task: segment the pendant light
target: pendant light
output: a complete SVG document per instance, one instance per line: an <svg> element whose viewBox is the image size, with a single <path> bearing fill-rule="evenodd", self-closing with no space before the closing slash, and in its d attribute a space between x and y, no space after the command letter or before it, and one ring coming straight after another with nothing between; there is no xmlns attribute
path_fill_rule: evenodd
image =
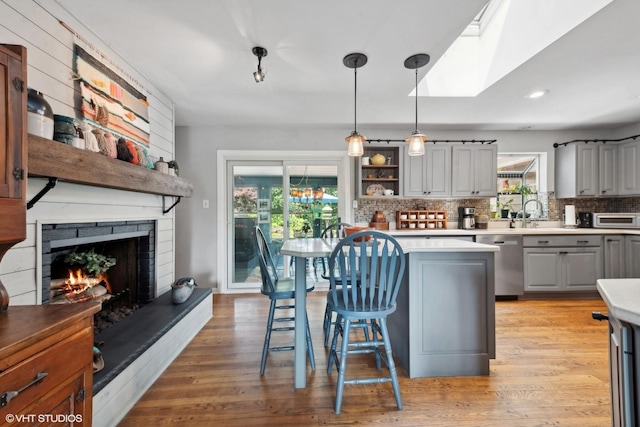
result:
<svg viewBox="0 0 640 427"><path fill-rule="evenodd" d="M354 69L354 129L350 136L346 137L345 140L348 144L348 156L362 156L364 151L363 148L363 144L366 140L366 138L357 132L357 69L363 66L367 63L367 56L361 53L354 53L346 55L343 59L343 63L346 67Z"/></svg>
<svg viewBox="0 0 640 427"><path fill-rule="evenodd" d="M257 70L253 74L255 82L258 83L264 81L266 74L266 69L261 68L261 59L267 56L268 53L266 48L261 47L257 46L252 49L253 54L258 57L258 63Z"/></svg>
<svg viewBox="0 0 640 427"><path fill-rule="evenodd" d="M415 156L424 155L425 151L424 144L427 140L427 136L421 133L418 129L418 69L429 63L430 57L428 54L416 54L411 56L404 61L404 65L406 68L415 70L415 131L407 138L405 140L408 144L408 156Z"/></svg>

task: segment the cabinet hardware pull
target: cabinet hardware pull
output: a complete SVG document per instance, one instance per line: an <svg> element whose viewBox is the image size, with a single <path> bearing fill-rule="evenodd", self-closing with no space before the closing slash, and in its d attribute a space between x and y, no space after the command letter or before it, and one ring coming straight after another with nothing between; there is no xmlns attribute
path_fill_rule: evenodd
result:
<svg viewBox="0 0 640 427"><path fill-rule="evenodd" d="M577 240L577 243L584 243L584 244L588 243L588 240Z"/></svg>
<svg viewBox="0 0 640 427"><path fill-rule="evenodd" d="M503 244L506 242L502 241L494 241L494 244Z"/></svg>
<svg viewBox="0 0 640 427"><path fill-rule="evenodd" d="M538 243L541 244L548 244L549 242L548 240L544 240L544 241L539 240Z"/></svg>
<svg viewBox="0 0 640 427"><path fill-rule="evenodd" d="M6 406L10 401L28 388L42 381L48 374L47 372L38 372L34 380L24 386L16 391L7 391L0 396L0 407Z"/></svg>
<svg viewBox="0 0 640 427"><path fill-rule="evenodd" d="M560 251L559 254L568 254L568 251Z"/></svg>

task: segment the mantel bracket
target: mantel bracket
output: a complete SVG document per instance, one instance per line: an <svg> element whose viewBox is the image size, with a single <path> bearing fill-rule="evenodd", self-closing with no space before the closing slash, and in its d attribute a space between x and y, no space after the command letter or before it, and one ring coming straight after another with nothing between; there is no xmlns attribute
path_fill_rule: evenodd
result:
<svg viewBox="0 0 640 427"><path fill-rule="evenodd" d="M167 214L169 212L180 202L182 197L180 196L178 196L176 201L168 208L166 208L165 199L166 196L163 195L162 197L163 203L163 214ZM170 197L172 196L167 196Z"/></svg>
<svg viewBox="0 0 640 427"><path fill-rule="evenodd" d="M45 187L32 198L27 204L27 210L32 208L38 201L52 189L56 186L58 179L59 178L49 177L49 180Z"/></svg>

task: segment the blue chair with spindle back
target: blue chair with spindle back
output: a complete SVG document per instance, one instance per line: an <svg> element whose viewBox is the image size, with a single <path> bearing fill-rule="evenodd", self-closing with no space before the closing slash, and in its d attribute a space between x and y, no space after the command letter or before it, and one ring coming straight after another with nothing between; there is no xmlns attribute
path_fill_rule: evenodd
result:
<svg viewBox="0 0 640 427"><path fill-rule="evenodd" d="M343 222L338 222L328 226L322 231L321 236L323 238L344 238L346 235L345 227L352 227L351 224ZM325 332L325 338L324 343L325 347L328 346L331 332L331 327L334 323L333 318L333 313L330 309L327 302L325 309L323 324L323 328ZM320 258L322 269L321 277L326 280L330 280L330 277L328 269L328 258ZM342 282L338 279L335 280L337 286L342 286Z"/></svg>
<svg viewBox="0 0 640 427"><path fill-rule="evenodd" d="M290 310L295 308L294 304L282 305L278 305L278 300L293 300L295 297L295 283L294 279L281 278L278 277L276 266L273 260L269 246L262 231L259 226L254 226L255 242L258 255L262 282L261 293L269 297L270 301L270 306L265 337L262 354L260 373L263 376L266 366L267 358L270 351L278 351L293 350L294 346L284 346L270 347L271 332L293 331L294 316L275 317L276 310ZM315 361L308 318L307 315L306 334L306 345L311 368L315 371ZM314 285L307 285L306 291L309 292L314 289ZM274 327L274 322L277 324L287 323L291 326L280 326Z"/></svg>
<svg viewBox="0 0 640 427"><path fill-rule="evenodd" d="M340 241L329 257L329 272L332 285L328 299L329 308L337 314L327 368L327 374L331 373L334 361L338 372L335 412L340 413L345 384L370 384L391 381L398 409L403 409L396 369L393 359L386 318L396 310L396 300L405 271L405 258L403 250L397 240L384 232L368 230L355 233ZM345 379L347 355L374 352L378 371L382 370L381 361L387 366L389 376L377 377ZM358 341L349 333L352 327L366 328L371 327L374 337ZM358 280L359 286L337 286L338 283L354 282ZM338 353L337 344L339 335L341 338L341 348ZM380 348L384 348L384 355Z"/></svg>

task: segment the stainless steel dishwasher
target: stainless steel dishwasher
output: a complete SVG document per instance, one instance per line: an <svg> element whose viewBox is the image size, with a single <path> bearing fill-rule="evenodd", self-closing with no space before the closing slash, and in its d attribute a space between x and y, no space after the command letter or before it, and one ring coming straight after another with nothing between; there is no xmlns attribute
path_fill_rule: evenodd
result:
<svg viewBox="0 0 640 427"><path fill-rule="evenodd" d="M498 234L484 235L476 235L476 242L481 243L499 246L501 250L495 254L495 295L501 297L516 297L524 293L523 251L523 241L521 235L514 235Z"/></svg>

